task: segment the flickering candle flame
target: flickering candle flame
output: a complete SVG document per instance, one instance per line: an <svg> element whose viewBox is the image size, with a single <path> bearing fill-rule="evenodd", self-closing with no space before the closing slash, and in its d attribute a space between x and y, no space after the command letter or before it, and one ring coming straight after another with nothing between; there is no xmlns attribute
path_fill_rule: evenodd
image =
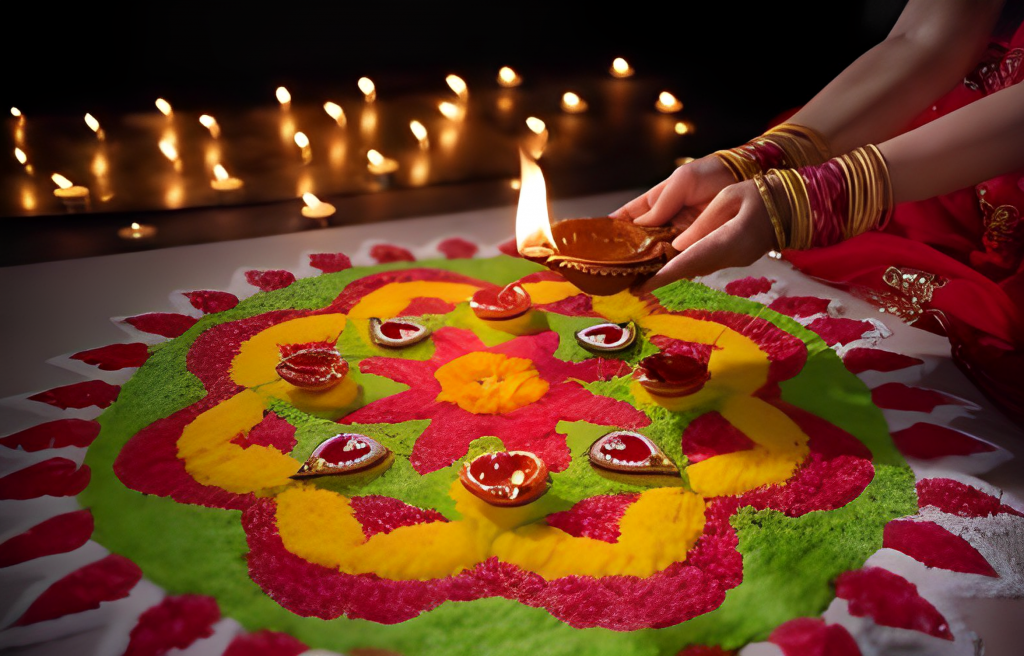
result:
<svg viewBox="0 0 1024 656"><path fill-rule="evenodd" d="M520 85L522 81L519 75L511 68L506 65L499 70L497 79L500 86L505 87L515 87Z"/></svg>
<svg viewBox="0 0 1024 656"><path fill-rule="evenodd" d="M174 164L175 170L180 171L181 169L181 163L178 151L173 141L169 139L162 139L158 145L161 152L168 160Z"/></svg>
<svg viewBox="0 0 1024 656"><path fill-rule="evenodd" d="M18 118L23 118L23 114L22 114L21 110L16 107L11 107L10 112L13 117Z"/></svg>
<svg viewBox="0 0 1024 656"><path fill-rule="evenodd" d="M118 236L123 239L130 240L136 240L150 238L154 236L157 230L154 226L145 224L140 224L136 222L132 222L129 227L125 227L118 230Z"/></svg>
<svg viewBox="0 0 1024 656"><path fill-rule="evenodd" d="M218 191L229 191L236 190L244 186L243 181L235 177L231 177L223 165L218 163L214 166L213 171L215 179L211 181L211 187Z"/></svg>
<svg viewBox="0 0 1024 656"><path fill-rule="evenodd" d="M332 204L321 201L318 197L311 193L305 193L301 195L305 204L300 211L305 218L325 219L335 213L336 209Z"/></svg>
<svg viewBox="0 0 1024 656"><path fill-rule="evenodd" d="M468 98L468 88L466 82L460 77L450 73L446 78L446 82L451 89L458 97L462 102L466 102Z"/></svg>
<svg viewBox="0 0 1024 656"><path fill-rule="evenodd" d="M376 92L375 85L372 80L366 77L361 77L357 82L357 86L364 95L365 102L374 102L376 98Z"/></svg>
<svg viewBox="0 0 1024 656"><path fill-rule="evenodd" d="M533 132L538 135L542 133L546 130L546 125L544 121L536 117L530 117L526 118L526 123L529 129Z"/></svg>
<svg viewBox="0 0 1024 656"><path fill-rule="evenodd" d="M52 181L61 189L66 190L72 188L74 185L69 179L62 175L58 173L53 173L51 176Z"/></svg>
<svg viewBox="0 0 1024 656"><path fill-rule="evenodd" d="M199 121L203 126L207 128L210 134L214 138L218 138L220 135L220 127L214 117L204 114L199 117Z"/></svg>
<svg viewBox="0 0 1024 656"><path fill-rule="evenodd" d="M370 149L367 154L368 163L367 167L369 171L375 175L384 175L392 173L397 170L399 166L397 161L386 157L374 149Z"/></svg>
<svg viewBox="0 0 1024 656"><path fill-rule="evenodd" d="M20 148L14 148L14 154L19 163L26 166L27 160L27 156L24 151Z"/></svg>
<svg viewBox="0 0 1024 656"><path fill-rule="evenodd" d="M690 124L684 121L677 121L674 126L674 130L677 135L683 135L687 134L691 132L693 128Z"/></svg>
<svg viewBox="0 0 1024 656"><path fill-rule="evenodd" d="M626 78L634 75L635 71L624 58L618 57L613 60L610 70L611 75L617 78Z"/></svg>
<svg viewBox="0 0 1024 656"><path fill-rule="evenodd" d="M520 153L521 173L521 185L516 217L516 235L517 247L521 253L525 246L546 244L554 247L555 240L552 234L546 196L546 185L540 166L521 149Z"/></svg>
<svg viewBox="0 0 1024 656"><path fill-rule="evenodd" d="M658 101L656 102L655 106L658 111L664 113L672 113L680 111L683 107L683 104L671 93L667 91L662 91L659 95Z"/></svg>
<svg viewBox="0 0 1024 656"><path fill-rule="evenodd" d="M423 124L417 120L412 120L409 125L411 131L417 140L421 149L425 150L429 148L429 143L427 130Z"/></svg>
<svg viewBox="0 0 1024 656"><path fill-rule="evenodd" d="M159 111L165 116L169 117L173 112L171 104L166 100L162 98L158 98L155 102L155 104Z"/></svg>
<svg viewBox="0 0 1024 656"><path fill-rule="evenodd" d="M544 121L536 117L531 116L526 119L526 124L528 128L535 136L529 140L528 150L531 156L535 159L539 159L543 153L548 141L549 134Z"/></svg>
<svg viewBox="0 0 1024 656"><path fill-rule="evenodd" d="M295 133L293 138L295 143L301 150L303 161L308 163L311 159L312 154L311 153L310 143L308 137L302 132L300 131Z"/></svg>
<svg viewBox="0 0 1024 656"><path fill-rule="evenodd" d="M292 98L290 92L283 86L278 86L275 91L275 95L278 101L282 106L286 106L290 105Z"/></svg>
<svg viewBox="0 0 1024 656"><path fill-rule="evenodd" d="M75 185L65 177L58 173L52 173L51 178L58 188L54 190L54 196L61 200L68 212L79 212L84 211L88 206L90 193L87 187Z"/></svg>
<svg viewBox="0 0 1024 656"><path fill-rule="evenodd" d="M105 140L105 132L101 129L99 121L89 113L86 113L84 119L86 124L96 135L97 139L101 140Z"/></svg>
<svg viewBox="0 0 1024 656"><path fill-rule="evenodd" d="M461 120L464 116L464 108L448 101L442 101L438 103L438 109L442 115L451 120Z"/></svg>
<svg viewBox="0 0 1024 656"><path fill-rule="evenodd" d="M347 118L341 106L336 103L329 101L324 103L323 107L326 113L336 122L339 127L344 127L347 122Z"/></svg>
<svg viewBox="0 0 1024 656"><path fill-rule="evenodd" d="M587 103L577 94L571 91L568 91L563 94L561 102L561 108L568 113L580 113L586 111L588 107Z"/></svg>

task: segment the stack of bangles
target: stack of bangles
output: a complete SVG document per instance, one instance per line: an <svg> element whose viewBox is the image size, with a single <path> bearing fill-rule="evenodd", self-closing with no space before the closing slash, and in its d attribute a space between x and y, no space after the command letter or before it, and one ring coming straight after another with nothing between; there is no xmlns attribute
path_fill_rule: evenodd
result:
<svg viewBox="0 0 1024 656"><path fill-rule="evenodd" d="M876 146L867 145L819 165L793 169L771 169L752 178L764 202L775 232L778 249L805 249L834 244L842 240L886 225L892 213L893 199L891 180L886 163Z"/></svg>
<svg viewBox="0 0 1024 656"><path fill-rule="evenodd" d="M756 175L772 169L787 168L799 168L816 165L826 161L831 157L831 150L825 138L813 129L794 124L784 123L773 128L764 134L739 147L714 153L730 171L737 182L751 179Z"/></svg>

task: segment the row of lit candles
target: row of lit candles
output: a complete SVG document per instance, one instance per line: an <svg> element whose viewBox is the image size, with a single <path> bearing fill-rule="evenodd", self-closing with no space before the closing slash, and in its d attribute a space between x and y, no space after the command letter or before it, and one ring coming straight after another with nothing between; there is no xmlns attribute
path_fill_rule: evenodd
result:
<svg viewBox="0 0 1024 656"><path fill-rule="evenodd" d="M439 112L451 121L463 118L469 93L468 86L460 76L449 74L445 82L458 98L459 104L443 100L437 104ZM57 186L54 195L64 201L70 211L88 203L89 191L86 187L75 185L63 175L55 173L50 177ZM527 128L536 136L525 148L535 159L540 158L547 144L548 132L544 120L531 116L526 119ZM367 170L377 176L387 176L398 169L398 162L383 155L374 148L367 152ZM244 187L243 181L230 175L221 163L215 163L210 187L217 191L230 192ZM301 213L308 218L325 219L335 212L334 206L319 200L313 193L301 194L305 204ZM566 91L561 98L561 109L568 113L583 113L589 108L587 102L573 91ZM670 92L662 90L655 105L657 111L668 114L680 111L684 105ZM522 78L508 66L499 69L497 80L501 87L516 87L522 83ZM622 57L614 59L608 72L615 78L629 78L636 72ZM328 100L322 107L339 127L345 127L347 120L341 105ZM158 145L163 155L180 171L181 165L173 140L163 139ZM356 83L366 103L376 102L376 86L370 78L362 77ZM429 140L426 128L420 121L414 120L408 124L421 149L429 149ZM120 230L121 237L136 239L152 236L156 230L133 223L131 227ZM304 163L311 160L309 137L298 130L292 137L302 153ZM213 115L203 114L198 119L215 140L220 137L220 127ZM87 112L85 122L100 141L105 140L105 134L98 120ZM290 108L292 97L287 88L281 86L274 91L281 108ZM172 117L173 108L165 98L155 100L156 108L166 117ZM25 117L19 109L11 107L11 114L20 121L15 140L20 144ZM27 156L20 147L15 147L15 158L31 172ZM691 129L688 123L679 120L674 127L676 134L686 134Z"/></svg>

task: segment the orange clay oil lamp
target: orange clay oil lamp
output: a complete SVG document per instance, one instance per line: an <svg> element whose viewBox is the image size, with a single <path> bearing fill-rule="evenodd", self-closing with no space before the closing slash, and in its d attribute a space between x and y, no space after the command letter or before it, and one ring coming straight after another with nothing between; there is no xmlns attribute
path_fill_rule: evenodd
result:
<svg viewBox="0 0 1024 656"><path fill-rule="evenodd" d="M617 473L671 475L678 474L678 468L655 443L645 436L633 431L619 430L606 434L594 442L588 453L590 461L595 467Z"/></svg>
<svg viewBox="0 0 1024 656"><path fill-rule="evenodd" d="M489 288L481 289L474 294L470 302L470 307L477 317L486 320L502 320L511 319L523 315L532 307L532 299L526 290L517 282L513 282L499 291Z"/></svg>
<svg viewBox="0 0 1024 656"><path fill-rule="evenodd" d="M567 219L551 224L547 210L545 185L541 169L529 156L521 152L521 172L522 182L516 222L518 252L526 259L541 264L558 273L581 290L592 295L610 295L645 282L678 253L670 243L679 233L674 227L642 227L628 221L608 217Z"/></svg>
<svg viewBox="0 0 1024 656"><path fill-rule="evenodd" d="M361 473L392 460L392 452L374 439L365 435L353 433L341 433L326 440L317 447L297 472L290 477L294 479L333 475L341 475Z"/></svg>
<svg viewBox="0 0 1024 656"><path fill-rule="evenodd" d="M525 505L540 498L548 489L550 482L548 468L542 460L532 453L523 451L507 451L482 454L464 464L459 475L461 483L468 491L489 504L500 507L512 507Z"/></svg>
<svg viewBox="0 0 1024 656"><path fill-rule="evenodd" d="M641 360L634 371L634 378L652 395L663 397L680 397L695 393L701 389L710 377L707 362L689 355L672 353L656 353Z"/></svg>
<svg viewBox="0 0 1024 656"><path fill-rule="evenodd" d="M308 391L322 391L332 387L341 381L348 372L349 366L336 349L326 344L315 344L297 348L282 348L282 358L276 368L278 375L287 382L295 386Z"/></svg>

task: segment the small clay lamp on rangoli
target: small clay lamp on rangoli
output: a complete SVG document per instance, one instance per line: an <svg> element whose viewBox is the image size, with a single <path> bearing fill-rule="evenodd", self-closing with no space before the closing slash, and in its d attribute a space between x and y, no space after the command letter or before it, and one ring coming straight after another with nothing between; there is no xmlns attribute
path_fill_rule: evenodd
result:
<svg viewBox="0 0 1024 656"><path fill-rule="evenodd" d="M620 430L606 434L594 442L588 453L591 463L596 467L616 473L658 475L678 475L678 468L655 443L645 436L637 432Z"/></svg>
<svg viewBox="0 0 1024 656"><path fill-rule="evenodd" d="M540 498L548 489L550 481L548 469L544 462L533 453L522 451L485 453L464 464L459 475L461 483L468 491L489 504L500 507L512 507L525 505Z"/></svg>
<svg viewBox="0 0 1024 656"><path fill-rule="evenodd" d="M306 478L331 475L345 475L365 472L391 459L391 451L372 438L365 435L353 433L341 433L326 440L315 449L307 460L291 478Z"/></svg>
<svg viewBox="0 0 1024 656"><path fill-rule="evenodd" d="M496 292L493 288L481 289L474 294L470 301L470 307L477 317L486 320L506 320L521 316L527 312L532 306L532 299L526 290L517 282L513 282Z"/></svg>
<svg viewBox="0 0 1024 656"><path fill-rule="evenodd" d="M629 322L619 324L613 323L602 323L584 328L574 333L578 344L589 351L600 353L616 352L624 350L635 342L637 331L634 323Z"/></svg>
<svg viewBox="0 0 1024 656"><path fill-rule="evenodd" d="M560 274L568 281L583 291L593 295L610 295L645 282L678 253L670 243L680 232L672 227L643 227L626 220L620 220L609 217L565 219L552 225L547 211L546 190L542 172L534 160L521 151L521 188L516 223L517 250L526 259L543 265Z"/></svg>
<svg viewBox="0 0 1024 656"><path fill-rule="evenodd" d="M325 345L311 345L307 347L294 349L282 348L282 358L276 369L277 373L287 382L302 389L310 391L322 391L330 388L337 384L345 377L349 368L348 364L335 348Z"/></svg>
<svg viewBox="0 0 1024 656"><path fill-rule="evenodd" d="M431 332L427 327L411 319L400 317L384 320L374 317L370 321L370 335L373 342L380 346L390 348L401 348L413 345L425 339Z"/></svg>
<svg viewBox="0 0 1024 656"><path fill-rule="evenodd" d="M656 353L640 361L634 371L634 378L652 395L663 397L680 397L698 392L710 378L707 361L688 355L673 353Z"/></svg>

